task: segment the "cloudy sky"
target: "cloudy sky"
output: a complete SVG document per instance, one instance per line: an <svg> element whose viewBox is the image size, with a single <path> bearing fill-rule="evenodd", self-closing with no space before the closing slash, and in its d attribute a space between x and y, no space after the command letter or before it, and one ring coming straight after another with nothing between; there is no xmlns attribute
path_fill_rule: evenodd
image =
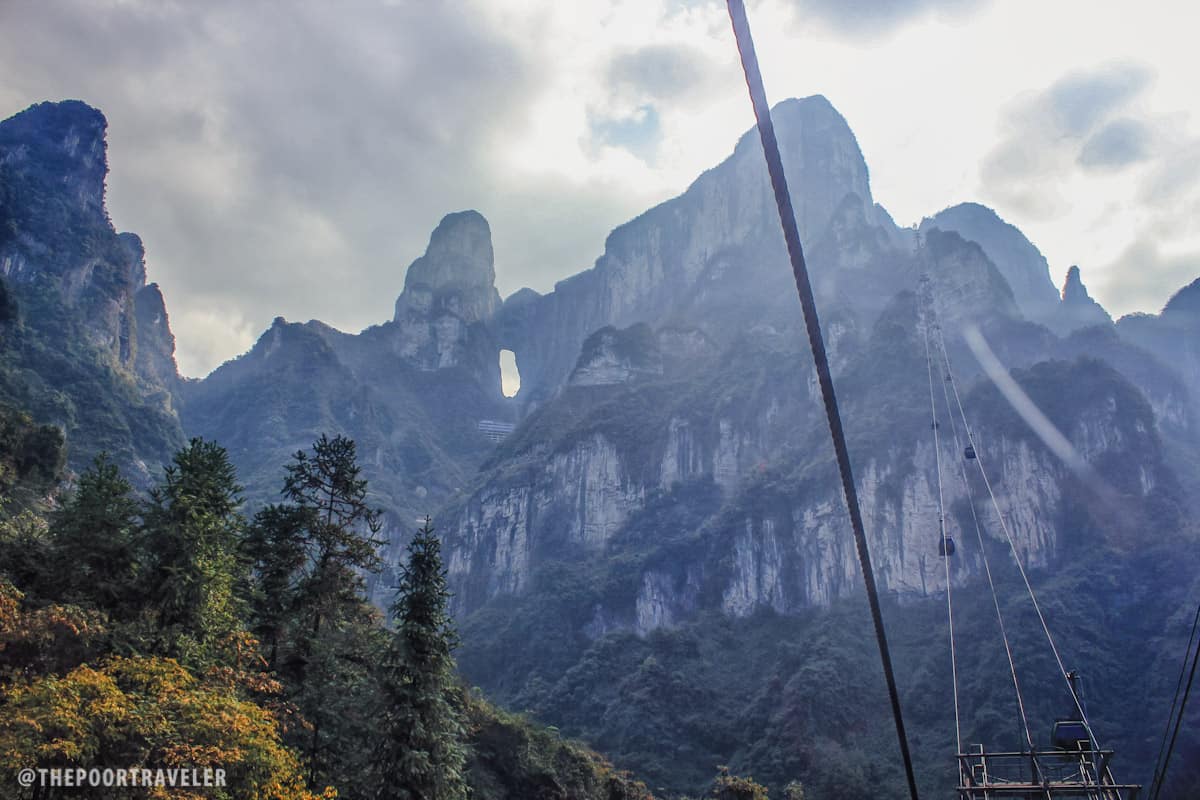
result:
<svg viewBox="0 0 1200 800"><path fill-rule="evenodd" d="M725 158L752 118L724 6L714 0L373 0L261 2L247 0L0 0L0 118L44 99L80 98L102 109L109 119L109 207L115 225L145 240L150 277L165 290L184 374L201 375L247 348L276 314L295 320L318 318L350 332L389 318L408 263L422 252L433 227L449 211L476 207L492 222L501 294L527 285L546 292L557 280L592 265L612 227L683 190L701 171ZM1026 232L1048 257L1056 284L1077 263L1092 293L1115 314L1159 309L1171 292L1200 274L1200 52L1194 40L1200 15L1192 2L1088 0L764 0L748 4L770 98L826 94L855 130L870 168L875 197L904 226L963 200L983 201Z"/></svg>

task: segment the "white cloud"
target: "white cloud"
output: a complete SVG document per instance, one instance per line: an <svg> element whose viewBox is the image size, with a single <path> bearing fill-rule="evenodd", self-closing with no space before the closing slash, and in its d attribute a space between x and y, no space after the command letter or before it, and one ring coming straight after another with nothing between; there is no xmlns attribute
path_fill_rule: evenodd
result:
<svg viewBox="0 0 1200 800"><path fill-rule="evenodd" d="M188 308L181 312L174 312L167 308L173 330L188 330L189 336L184 340L177 339L177 359L181 372L186 375L202 375L216 365L248 350L254 343L257 333L254 326L235 312L224 311L214 307L210 309L196 309Z"/></svg>
<svg viewBox="0 0 1200 800"><path fill-rule="evenodd" d="M501 293L529 285L542 291L595 261L610 228L684 189L700 172L721 160L753 121L723 2L715 0L463 0L455 4L300 2L279 6L223 0L200 4L46 0L0 3L0 114L13 113L36 101L78 96L105 110L110 122L110 206L116 225L143 235L151 279L162 284L186 372L200 374L236 353L277 314L356 330L389 317L406 268L443 214L474 206L492 221ZM961 200L992 202L1045 252L1057 275L1079 262L1100 301L1128 311L1107 288L1114 255L1151 236L1165 253L1187 253L1195 234L1200 151L1191 121L1200 110L1191 75L1200 74L1200 52L1192 42L1198 12L1182 0L1145 5L1133 16L1120 3L936 0L759 0L749 10L770 98L824 94L848 119L867 158L876 198L904 225ZM1064 150L1013 145L1011 110L1068 77L1113 64L1144 64L1144 71L1089 94L1076 87L1044 131L1086 129ZM1026 177L1001 187L989 170ZM1167 270L1149 291L1170 295ZM650 118L642 130L620 123Z"/></svg>

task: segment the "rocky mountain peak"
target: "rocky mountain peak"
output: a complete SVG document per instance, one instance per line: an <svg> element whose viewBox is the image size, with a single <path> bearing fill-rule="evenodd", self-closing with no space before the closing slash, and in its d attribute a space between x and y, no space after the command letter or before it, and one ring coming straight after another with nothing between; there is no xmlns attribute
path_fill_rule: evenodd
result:
<svg viewBox="0 0 1200 800"><path fill-rule="evenodd" d="M1075 305L1084 304L1093 300L1082 282L1080 269L1077 265L1073 265L1068 270L1061 294L1061 299L1063 303Z"/></svg>
<svg viewBox="0 0 1200 800"><path fill-rule="evenodd" d="M989 207L969 202L950 207L922 222L922 230L933 227L956 232L965 239L976 242L1008 282L1018 306L1025 315L1037 319L1043 319L1055 310L1060 298L1051 278L1048 263L1042 253L1014 226L1004 220Z"/></svg>
<svg viewBox="0 0 1200 800"><path fill-rule="evenodd" d="M771 113L789 182L804 191L793 191L793 200L802 237L809 240L821 234L845 196L854 195L862 202L865 214L870 216L873 202L869 184L869 172L856 138L847 121L823 95L782 100L773 107ZM751 189L764 200L772 201L757 130L751 127L739 140L735 149L734 161L745 176L733 182L735 196ZM770 224L778 224L767 212L765 221ZM749 196L738 198L738 202L746 203ZM768 202L765 211L772 210Z"/></svg>
<svg viewBox="0 0 1200 800"><path fill-rule="evenodd" d="M1174 294L1163 308L1163 315L1182 316L1187 316L1200 318L1200 277Z"/></svg>
<svg viewBox="0 0 1200 800"><path fill-rule="evenodd" d="M0 162L20 172L44 179L46 183L65 187L73 198L90 210L102 210L107 169L105 135L108 123L100 111L78 100L67 100L60 102L45 102L33 105L0 124Z"/></svg>
<svg viewBox="0 0 1200 800"><path fill-rule="evenodd" d="M942 321L954 323L987 318L996 315L1015 316L1017 311L1013 291L1002 274L978 243L966 239L955 232L929 226L923 234L922 268L930 278Z"/></svg>
<svg viewBox="0 0 1200 800"><path fill-rule="evenodd" d="M495 286L494 256L488 222L478 211L469 210L446 215L432 233L425 254L412 262L406 274L405 287L395 305L395 352L424 370L436 370L456 366L468 361L482 363L496 361L496 348L485 330L476 330L491 322L502 304Z"/></svg>
<svg viewBox="0 0 1200 800"><path fill-rule="evenodd" d="M1064 332L1095 325L1107 325L1112 324L1111 316L1090 295L1082 281L1080 267L1074 265L1069 268L1061 293L1061 300L1053 326Z"/></svg>
<svg viewBox="0 0 1200 800"><path fill-rule="evenodd" d="M459 316L469 322L491 318L499 304L499 297L495 289L494 254L489 223L478 211L469 210L446 215L432 233L425 254L411 263L406 274L404 293L397 302L396 319L400 318L403 309L413 306L414 301L423 303L427 295L435 295L429 299L441 299Z"/></svg>

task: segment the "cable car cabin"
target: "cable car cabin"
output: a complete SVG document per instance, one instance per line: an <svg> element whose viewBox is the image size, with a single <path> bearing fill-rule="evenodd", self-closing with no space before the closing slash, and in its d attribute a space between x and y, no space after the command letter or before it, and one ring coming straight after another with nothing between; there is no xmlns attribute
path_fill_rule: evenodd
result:
<svg viewBox="0 0 1200 800"><path fill-rule="evenodd" d="M1059 720L1054 723L1052 731L1052 742L1055 748L1066 750L1091 750L1091 738L1086 725L1083 721L1075 720Z"/></svg>
<svg viewBox="0 0 1200 800"><path fill-rule="evenodd" d="M954 556L956 547L952 537L947 536L939 539L939 556L944 557Z"/></svg>
<svg viewBox="0 0 1200 800"><path fill-rule="evenodd" d="M967 446L964 451L964 458L971 460L976 459L976 453L975 449L972 444Z"/></svg>

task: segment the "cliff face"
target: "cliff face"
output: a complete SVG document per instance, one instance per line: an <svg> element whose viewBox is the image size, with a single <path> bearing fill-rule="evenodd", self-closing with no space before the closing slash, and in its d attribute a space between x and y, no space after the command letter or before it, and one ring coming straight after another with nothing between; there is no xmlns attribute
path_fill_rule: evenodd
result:
<svg viewBox="0 0 1200 800"><path fill-rule="evenodd" d="M656 628L681 624L707 608L740 618L764 609L791 614L861 592L858 564L838 480L826 452L824 421L806 378L802 352L791 349L761 360L762 373L732 374L701 386L638 377L621 386L572 387L531 417L481 476L468 500L449 516L448 565L458 614L466 616L497 597L531 590L540 566L563 557L618 564L628 575L624 595L600 594L583 631L591 637L622 628L643 635ZM927 394L891 392L888 383L926 383L921 342L911 335L898 344L890 323L844 349L855 354L840 365L840 384L852 386L871 373L884 384L879 391L843 395L851 452L877 576L883 590L918 597L945 591L945 574L937 549L938 489ZM1172 490L1152 408L1119 373L1096 362L1047 362L1026 376L1027 390L1056 416L1054 421L1087 461L1113 471L1109 478L1134 499ZM1069 538L1064 497L1076 491L1066 468L983 382L963 398L1010 532L1029 567L1055 564ZM939 415L941 468L948 533L961 544L954 579L963 583L981 576L982 564L968 498L973 502L988 542L1001 542L1000 524L975 467L955 445L944 406ZM712 508L704 516L657 514L654 532L642 531L650 506L685 507L700 490ZM754 355L738 344L714 368L754 365Z"/></svg>
<svg viewBox="0 0 1200 800"><path fill-rule="evenodd" d="M1121 339L1137 346L1160 362L1170 365L1186 386L1192 412L1200 412L1200 278L1176 292L1158 315L1136 314L1126 316L1117 321L1116 328Z"/></svg>
<svg viewBox="0 0 1200 800"><path fill-rule="evenodd" d="M1016 303L1026 317L1043 322L1054 312L1060 298L1051 280L1049 266L1044 256L1017 228L1001 219L993 210L975 203L964 203L944 210L922 222L921 228L923 232L931 228L954 232L967 240L976 242L1008 283Z"/></svg>
<svg viewBox="0 0 1200 800"><path fill-rule="evenodd" d="M501 304L495 285L494 259L489 224L477 211L466 211L446 216L433 232L426 253L411 264L406 273L404 292L396 301L394 338L398 353L422 370L431 371L474 361L480 369L489 364L498 369L498 348L487 337L479 323L489 322Z"/></svg>
<svg viewBox="0 0 1200 800"><path fill-rule="evenodd" d="M107 170L104 115L81 101L38 104L0 123L0 270L18 311L19 327L5 342L6 396L11 403L33 410L38 419L65 427L71 466L79 469L99 450L106 450L129 467L136 480L145 481L183 439L173 407L178 375L174 360L174 344L162 299L153 285L147 286L144 248L137 235L115 232L105 210L104 191Z"/></svg>
<svg viewBox="0 0 1200 800"><path fill-rule="evenodd" d="M542 297L523 292L506 302L496 321L501 344L516 353L523 387L520 399L526 409L546 401L570 371L587 336L605 326L625 327L640 321L666 322L677 317L700 324L706 335L723 342L731 329L757 319L751 309L760 298L773 308L789 296L790 276L774 268L785 256L772 194L762 163L757 134L745 134L728 160L699 177L682 196L664 203L614 230L594 268L557 283L554 291ZM866 165L847 123L822 96L781 102L773 112L790 181L806 189L796 196L797 219L806 242L825 238L835 217L852 219L886 247L901 238L890 218L872 203ZM813 271L821 277L833 276L836 266L826 258L814 258Z"/></svg>
<svg viewBox="0 0 1200 800"><path fill-rule="evenodd" d="M478 427L482 420L509 421L514 413L500 391L498 349L487 324L499 303L495 287L488 223L476 211L448 215L433 233L426 253L410 265L393 320L353 335L338 331L316 320L297 324L278 317L248 353L221 366L202 381L189 382L183 390L182 420L189 434L219 440L229 451L252 505L275 500L282 484L283 467L296 451L306 449L323 433L344 435L356 441L359 460L377 503L386 513L382 535L390 542L382 555L390 565L399 561L415 520L440 508L467 480L494 445ZM375 600L381 605L390 604L397 579L390 568L369 584Z"/></svg>

